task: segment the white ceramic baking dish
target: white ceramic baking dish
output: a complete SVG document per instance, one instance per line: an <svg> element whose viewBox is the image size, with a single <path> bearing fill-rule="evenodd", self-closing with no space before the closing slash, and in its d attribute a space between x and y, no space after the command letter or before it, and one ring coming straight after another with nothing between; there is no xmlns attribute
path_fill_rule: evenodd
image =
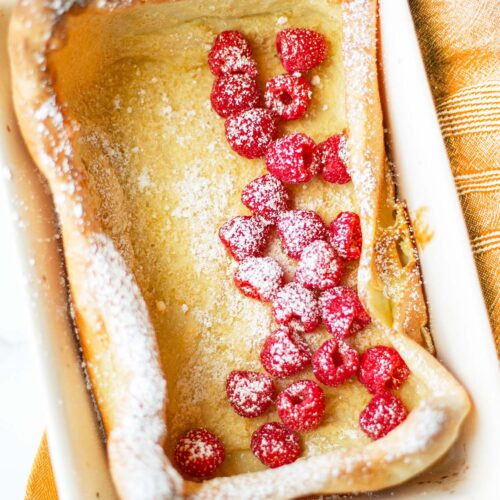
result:
<svg viewBox="0 0 500 500"><path fill-rule="evenodd" d="M480 500L498 498L496 479L500 446L500 381L497 358L465 226L424 70L409 9L406 0L380 0L380 35L385 113L400 196L407 201L410 215L424 214L433 237L420 255L429 307L432 331L439 359L466 385L474 404L473 413L468 419L461 439L440 463L402 487L375 495L405 498L425 495L435 499L448 497ZM56 221L50 197L44 183L23 146L12 108L6 47L6 32L12 0L0 0L0 166L3 182L3 195L8 196L16 223L19 251L24 261L27 286L26 298L31 304L31 331L44 394L50 451L60 498L65 499L87 499L91 498L114 499L115 495L108 471L97 417L88 392L70 316Z"/></svg>

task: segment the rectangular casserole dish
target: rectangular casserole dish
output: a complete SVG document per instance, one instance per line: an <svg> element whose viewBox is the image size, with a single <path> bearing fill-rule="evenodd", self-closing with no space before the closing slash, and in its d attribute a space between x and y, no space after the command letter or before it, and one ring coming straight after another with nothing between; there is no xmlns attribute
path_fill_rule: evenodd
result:
<svg viewBox="0 0 500 500"><path fill-rule="evenodd" d="M478 386L491 387L492 380L498 382L494 350L469 248L464 225L435 116L407 6L402 1L388 9L387 2L381 2L381 29L386 115L391 133L391 146L399 175L399 183L403 199L407 199L411 214L426 206L429 224L435 235L421 256L426 289L429 298L434 340L440 357L468 388L477 408L484 404L485 410L476 412L476 419L480 415L481 426L475 429L473 441L467 441L467 457L475 457L480 443L483 457L497 449L493 439L495 411L498 417L498 401L486 394L481 397ZM486 472L488 463L478 462L465 475L464 458L462 447L458 445L450 460L441 467L433 467L423 476L396 492L422 491L428 492L431 487L438 490L439 482L445 483L444 492L453 484L440 479L447 467L451 467L452 478L461 477L457 484L470 484L464 492L477 491L478 482L486 486L489 481L470 480L469 476ZM74 463L76 446L71 450L65 450L60 467L55 463L59 484L69 483L68 497L72 497L84 483L94 485L93 481L83 481L78 485L68 479L81 475L81 467ZM15 160L13 150L21 145L7 134L6 155L5 162L10 166ZM67 361L67 351L62 357L58 351L59 358L51 358L49 372ZM6 184L12 188L23 181L17 177L17 164L13 181ZM453 264L470 270L458 276L454 270ZM50 437L58 426L53 424L49 426L50 445L58 439ZM464 356L473 352L482 352L481 356L470 360ZM57 388L61 381L51 380L50 389ZM433 186L439 186L435 191L427 189L430 178ZM424 137L414 133L415 129L427 131ZM66 445L73 440L67 435L62 440ZM68 418L62 427L76 421L72 418ZM56 292L57 286L54 282L49 289ZM93 470L104 471L103 467L97 465ZM403 63L408 65L404 72L400 69ZM456 222L450 226L451 213ZM73 342L70 330L67 340ZM50 352L53 347L46 347L44 352ZM9 126L14 127L11 114ZM450 246L456 251L446 253ZM60 386L58 394L66 393ZM81 438L81 428L76 432ZM5 105L2 112L9 112ZM447 208L443 215L442 206ZM459 337L457 331L464 332ZM426 484L418 485L423 480Z"/></svg>

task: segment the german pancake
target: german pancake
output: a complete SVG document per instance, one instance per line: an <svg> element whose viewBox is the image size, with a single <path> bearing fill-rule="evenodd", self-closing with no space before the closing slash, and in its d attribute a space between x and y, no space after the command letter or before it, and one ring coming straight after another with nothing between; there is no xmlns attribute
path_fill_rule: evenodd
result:
<svg viewBox="0 0 500 500"><path fill-rule="evenodd" d="M20 2L11 23L10 42L15 106L23 135L33 158L49 182L61 225L65 257L83 354L106 432L110 468L121 498L290 498L314 494L372 492L403 482L434 463L454 443L470 405L464 389L434 357L416 250L404 204L397 199L384 144L383 120L377 79L376 2L371 0L327 1L181 1ZM243 295L232 279L243 263L233 259L219 239L219 231L229 219L250 214L240 196L251 181L269 173L268 160L243 158L226 140L225 121L213 111L210 96L215 78L207 61L217 35L230 30L241 32L250 44L256 64L258 89L284 70L275 46L276 35L294 26L323 34L329 47L325 60L306 73L313 92L307 111L301 118L279 122L279 138L302 132L318 143L346 132L345 158L351 182L329 183L317 175L306 183L285 183L294 211L314 211L328 224L346 212L358 215L363 239L359 259L348 259L337 287L354 289L371 321L349 338L350 346L361 354L376 346L388 346L398 352L408 369L407 380L393 390L409 415L386 435L374 440L359 427L359 416L374 397L356 375L338 385L320 384L325 397L324 414L316 427L300 433L300 457L291 463L269 470L251 447L252 437L264 424L281 421L274 400L263 414L247 419L238 414L227 398L227 377L235 370L263 372L262 348L277 325L269 304ZM224 458L217 470L203 481L192 481L176 464L176 443L187 431L208 428L224 445ZM284 282L293 282L300 253L290 258L274 228L269 235L264 255L280 265ZM319 379L308 365L299 373L273 378L278 392L285 391L292 382ZM323 325L301 335L313 353L333 337Z"/></svg>

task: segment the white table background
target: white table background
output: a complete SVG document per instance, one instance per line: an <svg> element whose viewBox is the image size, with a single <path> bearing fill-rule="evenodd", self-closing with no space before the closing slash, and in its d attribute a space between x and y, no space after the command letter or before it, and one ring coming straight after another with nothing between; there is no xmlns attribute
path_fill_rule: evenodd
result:
<svg viewBox="0 0 500 500"><path fill-rule="evenodd" d="M0 420L0 464L1 498L8 500L24 499L24 492L32 461L35 455L44 427L43 408L30 344L27 318L28 310L24 295L23 278L14 242L13 225L7 209L5 198L0 188L0 399L1 403Z"/></svg>

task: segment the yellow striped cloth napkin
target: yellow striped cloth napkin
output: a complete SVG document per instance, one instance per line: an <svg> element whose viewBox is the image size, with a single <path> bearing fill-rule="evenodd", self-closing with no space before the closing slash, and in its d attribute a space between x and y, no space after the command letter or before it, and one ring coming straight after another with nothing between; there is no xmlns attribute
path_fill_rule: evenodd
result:
<svg viewBox="0 0 500 500"><path fill-rule="evenodd" d="M500 120L500 3L496 0L410 0L410 5L414 18L430 81L441 126L463 208L499 354L500 350L500 292L499 287L500 253ZM26 489L26 500L55 500L57 495L45 436L38 451Z"/></svg>
<svg viewBox="0 0 500 500"><path fill-rule="evenodd" d="M410 0L411 7L432 90L441 127L463 209L499 355L500 351L500 135L500 2L493 0Z"/></svg>

